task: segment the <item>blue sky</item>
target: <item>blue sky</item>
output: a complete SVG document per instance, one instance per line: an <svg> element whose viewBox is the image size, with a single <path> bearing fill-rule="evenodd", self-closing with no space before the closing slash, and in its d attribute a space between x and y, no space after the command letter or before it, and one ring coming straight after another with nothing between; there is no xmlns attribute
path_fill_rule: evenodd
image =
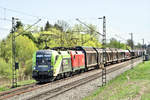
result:
<svg viewBox="0 0 150 100"><path fill-rule="evenodd" d="M150 36L150 0L0 0L0 7L3 7L8 8L27 13L32 15L39 16L42 18L42 22L40 23L44 23L47 19L51 22L53 22L59 19L68 21L70 24L75 23L77 23L74 18L79 18L83 21L89 23L91 23L99 26L100 31L101 33L102 27L102 21L98 20L97 18L105 15L107 19L107 34L108 38L113 37L115 37L115 33L122 37L126 39L130 38L129 32L134 34L134 40L137 42L141 42L142 44L142 38L145 38L146 43L150 42L149 38ZM10 20L12 15L13 16L21 18L25 23L29 24L33 23L37 20L35 17L27 16L9 11L4 11L4 9L0 8L0 18L4 18L6 16ZM8 33L8 31L4 30L1 29L1 28L5 28L9 29L11 26L11 22L0 20L0 31L0 38L4 38Z"/></svg>

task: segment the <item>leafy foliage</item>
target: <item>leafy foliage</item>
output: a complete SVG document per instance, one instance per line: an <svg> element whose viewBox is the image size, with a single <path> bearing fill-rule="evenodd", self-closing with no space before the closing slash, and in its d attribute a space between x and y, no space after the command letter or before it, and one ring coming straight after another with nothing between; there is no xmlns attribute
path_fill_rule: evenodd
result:
<svg viewBox="0 0 150 100"><path fill-rule="evenodd" d="M45 26L45 29L43 30L48 31L51 27L52 29L52 25L48 23L50 22L48 20ZM42 30L42 29L41 28L41 30Z"/></svg>
<svg viewBox="0 0 150 100"><path fill-rule="evenodd" d="M129 49L131 48L127 45L123 43L120 43L120 41L118 41L114 38L111 38L109 44L108 42L107 47L113 48L124 49Z"/></svg>
<svg viewBox="0 0 150 100"><path fill-rule="evenodd" d="M80 24L77 24L72 27L66 22L62 20L58 20L54 25L51 24L47 21L44 27L41 27L39 30L37 27L33 27L32 29L25 31L26 27L30 27L30 25L26 26L24 26L22 22L17 22L16 27L16 31L15 35L22 34L16 37L16 61L19 62L19 70L18 72L20 76L19 77L31 75L32 69L32 56L35 51L39 49L58 47L64 47L83 46L102 47L101 43L99 41L99 35L93 30L97 30L97 27L91 24L89 25L90 29ZM6 76L11 76L11 62L12 58L11 57L12 49L12 45L11 34L9 34L8 37L0 41L0 48L1 46L0 53L0 75ZM120 43L115 39L113 38L109 41L111 42L107 44L107 47L116 48L126 49L127 45L122 43Z"/></svg>
<svg viewBox="0 0 150 100"><path fill-rule="evenodd" d="M37 48L33 41L27 37L25 36L20 36L16 38L16 61L19 62L20 69L19 72L20 73L22 74L20 75L25 74L25 71L27 67L27 65L32 65L32 63L28 64L26 64L28 60L29 61L32 62L32 57L33 53L37 50ZM11 72L12 68L11 61L12 50L11 46L12 46L11 36L5 40L2 40L4 41L0 43L1 45L1 55L0 60L1 58L0 62L1 66L0 64L0 74L7 77L7 76L11 76ZM29 72L31 73L31 69Z"/></svg>
<svg viewBox="0 0 150 100"><path fill-rule="evenodd" d="M10 64L5 62L6 61L1 58L0 59L0 77L12 78L11 77L11 69Z"/></svg>

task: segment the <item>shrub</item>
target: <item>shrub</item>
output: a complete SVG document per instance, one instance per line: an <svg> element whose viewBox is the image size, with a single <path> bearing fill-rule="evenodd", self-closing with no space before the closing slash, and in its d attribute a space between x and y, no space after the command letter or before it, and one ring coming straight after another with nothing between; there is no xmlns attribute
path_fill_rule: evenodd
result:
<svg viewBox="0 0 150 100"><path fill-rule="evenodd" d="M12 69L11 64L7 63L6 63L1 57L0 60L0 77L11 78L11 74L12 72L11 67Z"/></svg>

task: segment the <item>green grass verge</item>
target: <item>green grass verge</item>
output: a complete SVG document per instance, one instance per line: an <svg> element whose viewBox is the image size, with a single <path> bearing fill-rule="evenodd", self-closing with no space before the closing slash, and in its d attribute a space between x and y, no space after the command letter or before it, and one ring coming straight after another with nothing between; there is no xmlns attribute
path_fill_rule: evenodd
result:
<svg viewBox="0 0 150 100"><path fill-rule="evenodd" d="M0 86L0 92L5 91L10 89L10 86Z"/></svg>
<svg viewBox="0 0 150 100"><path fill-rule="evenodd" d="M17 82L18 87L20 87L24 85L28 85L36 82L35 80L24 80L26 81ZM0 86L0 92L10 90L11 88L11 84L7 85Z"/></svg>
<svg viewBox="0 0 150 100"><path fill-rule="evenodd" d="M108 82L106 86L98 88L94 93L89 96L86 97L82 100L122 100L137 99L146 100L150 100L150 61L149 61L144 63L142 63L138 65L133 69L129 70L125 72L119 76L118 76L112 80Z"/></svg>
<svg viewBox="0 0 150 100"><path fill-rule="evenodd" d="M31 84L37 82L34 80L26 80L24 81L18 82L18 86L26 85Z"/></svg>

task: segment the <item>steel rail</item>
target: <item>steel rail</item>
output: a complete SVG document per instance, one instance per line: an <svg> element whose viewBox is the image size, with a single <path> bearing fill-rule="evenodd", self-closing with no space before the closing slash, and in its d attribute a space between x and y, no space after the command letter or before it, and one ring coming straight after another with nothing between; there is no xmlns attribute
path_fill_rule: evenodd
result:
<svg viewBox="0 0 150 100"><path fill-rule="evenodd" d="M93 75L89 76L85 78L80 79L76 81L71 82L69 83L56 88L48 90L49 91L45 91L35 96L29 97L31 98L25 98L28 100L37 100L41 99L43 100L47 100L51 98L53 98L61 94L63 94L63 93L75 88L82 85L87 83L93 80L100 78L102 75L102 71L99 73L97 73ZM107 69L107 74L111 73L127 66L130 65L130 59L129 61L121 63L116 66L111 68L107 67L108 71ZM139 60L140 59L134 59L135 62Z"/></svg>
<svg viewBox="0 0 150 100"><path fill-rule="evenodd" d="M72 78L75 78L83 74L87 74L89 71L88 72L80 73L82 74L77 74L73 76L65 78L49 83L43 85L33 84L28 85L21 87L9 90L10 91L1 92L0 95L0 100L5 99L7 99L17 95L20 95L24 93L30 92L43 87L54 84L68 80ZM123 62L107 66L107 74L117 70L123 68L124 65L124 68L127 64L125 63L130 63L130 60ZM98 73L94 75L88 76L90 77L94 77L93 76L97 75L97 77L92 79L90 78L89 79L85 78L90 81L88 81L88 82L95 79L100 77L102 74L100 73L102 72ZM56 90L60 90L58 89L63 88L63 86L59 87L58 87L54 89L50 90L49 91L52 91L56 92ZM133 59L136 61L140 60L139 59L138 57L137 59ZM64 91L67 91L71 89L73 88L72 86L71 88L66 90ZM72 83L73 84L73 83L74 82L70 83L68 83L68 85L70 84L70 87ZM58 95L56 94L53 96L52 96L49 98L54 97L56 95ZM97 70L92 70L92 71L90 70L90 72L95 71ZM81 84L85 84L85 82L81 83ZM76 87L80 85L79 83L79 85L75 86L74 87ZM28 98L31 99L35 97L30 97L32 98ZM43 94L44 93L40 94L39 95L39 96ZM66 86L67 88L67 85L63 85ZM84 78L83 79L84 80L86 79ZM81 79L80 81L82 81L82 79ZM62 92L58 93L61 94L61 93ZM121 64L122 66L119 65ZM100 68L99 70L101 70ZM78 84L79 81L77 83ZM48 90L47 92L48 93Z"/></svg>

